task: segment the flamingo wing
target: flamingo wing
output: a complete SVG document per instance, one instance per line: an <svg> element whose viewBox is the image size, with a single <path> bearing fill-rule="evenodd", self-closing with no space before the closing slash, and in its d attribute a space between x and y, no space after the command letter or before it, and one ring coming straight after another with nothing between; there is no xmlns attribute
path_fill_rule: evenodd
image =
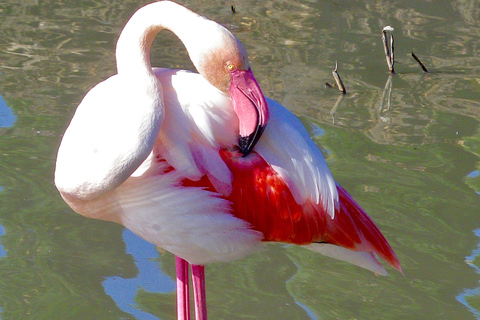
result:
<svg viewBox="0 0 480 320"><path fill-rule="evenodd" d="M317 204L322 204L325 211L334 219L335 209L338 205L338 196L334 179L317 145L312 141L303 125L297 117L277 102L267 98L270 111L270 120L262 138L257 145L256 151L280 176L285 182L288 188L293 195L297 203L304 204L309 200Z"/></svg>

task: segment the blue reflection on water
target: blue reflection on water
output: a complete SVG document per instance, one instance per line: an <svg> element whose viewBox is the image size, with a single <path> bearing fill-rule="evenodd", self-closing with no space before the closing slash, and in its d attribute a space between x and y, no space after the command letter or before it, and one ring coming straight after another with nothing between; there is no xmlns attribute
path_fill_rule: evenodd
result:
<svg viewBox="0 0 480 320"><path fill-rule="evenodd" d="M310 123L310 134L312 138L316 138L324 135L325 134L325 130L321 128L317 125L312 123L311 125ZM319 146L321 150L323 155L326 157L330 155L331 153L331 151L322 146Z"/></svg>
<svg viewBox="0 0 480 320"><path fill-rule="evenodd" d="M311 133L312 137L324 136L323 135L325 134L325 130L319 127L318 125L314 124L310 124L311 128Z"/></svg>
<svg viewBox="0 0 480 320"><path fill-rule="evenodd" d="M167 293L175 290L176 286L174 281L162 272L158 265L157 261L151 259L158 257L158 252L155 246L145 241L128 230L123 231L123 238L126 245L126 252L132 255L138 269L138 274L136 278L130 279L125 279L117 276L108 278L102 283L106 293L111 296L121 310L131 314L137 319L142 320L158 319L156 317L141 310L136 307L135 298L138 289L142 288L147 291L152 292L156 292Z"/></svg>
<svg viewBox="0 0 480 320"><path fill-rule="evenodd" d="M306 312L310 319L315 320L317 320L317 318L312 310L310 309L305 305L296 300L295 297L292 296L295 301L295 303L299 306ZM294 275L285 282L287 283L291 281L292 281L295 276L295 273ZM300 268L298 264L294 262L294 263L297 268L298 271Z"/></svg>
<svg viewBox="0 0 480 320"><path fill-rule="evenodd" d="M467 178L475 178L480 176L480 171L478 170L477 170L470 172L467 176Z"/></svg>
<svg viewBox="0 0 480 320"><path fill-rule="evenodd" d="M0 258L2 257L6 257L7 254L6 249L5 251L3 247L0 243ZM5 230L4 226L0 224L0 240L2 235L3 236L5 234ZM0 320L1 318L2 309L0 306ZM0 187L0 191L4 188Z"/></svg>
<svg viewBox="0 0 480 320"><path fill-rule="evenodd" d="M7 105L4 99L0 96L0 127L4 128L13 126L14 122L15 122L16 118L12 111Z"/></svg>
<svg viewBox="0 0 480 320"><path fill-rule="evenodd" d="M3 247L0 243L0 257L5 257L7 254L6 249L5 251ZM5 229L3 225L0 225L0 236L3 236L5 233ZM1 313L1 308L0 311Z"/></svg>
<svg viewBox="0 0 480 320"><path fill-rule="evenodd" d="M480 296L480 288L478 287L474 289L466 289L461 293L456 296L456 300L458 301L468 308L468 310L475 315L477 319L480 319L480 311L476 309L469 304L467 300L470 297L476 297ZM480 268L473 263L480 254L480 244L478 244L477 248L473 250L471 255L466 257L465 262L470 266L476 270L476 272L480 274ZM478 229L473 231L476 236L480 238L480 229Z"/></svg>

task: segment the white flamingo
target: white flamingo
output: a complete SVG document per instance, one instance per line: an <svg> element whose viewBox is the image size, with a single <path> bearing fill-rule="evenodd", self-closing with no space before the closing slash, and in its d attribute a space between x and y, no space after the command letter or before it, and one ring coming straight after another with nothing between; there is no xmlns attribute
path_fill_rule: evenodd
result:
<svg viewBox="0 0 480 320"><path fill-rule="evenodd" d="M375 253L401 272L400 265L391 247L371 220L342 187L336 184L319 150L296 117L275 101L265 99L253 75L245 49L238 39L224 27L172 2L163 1L150 4L138 10L127 23L118 40L116 54L118 73L92 88L79 105L59 148L55 174L55 183L62 196L72 209L87 217L117 222L125 226L144 239L173 253L177 258L177 294L179 319L189 319L188 292L188 262L192 265L196 315L199 320L206 319L204 264L219 261L231 261L245 256L266 240L298 244L326 255L353 263L380 274L387 273L372 253ZM151 68L150 48L156 34L163 29L169 29L181 39L200 74L184 71Z"/></svg>

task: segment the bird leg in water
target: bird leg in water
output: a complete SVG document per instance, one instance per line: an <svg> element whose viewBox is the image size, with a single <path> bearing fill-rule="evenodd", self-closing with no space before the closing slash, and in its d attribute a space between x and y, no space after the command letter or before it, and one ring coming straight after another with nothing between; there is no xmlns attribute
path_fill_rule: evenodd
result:
<svg viewBox="0 0 480 320"><path fill-rule="evenodd" d="M188 262L181 258L176 256L176 271L177 293L177 316L178 320L190 320L189 295L189 279L188 281L189 274L188 267Z"/></svg>
<svg viewBox="0 0 480 320"><path fill-rule="evenodd" d="M202 265L192 265L192 275L194 294L195 306L195 310L196 320L207 320L206 292L205 287L205 267Z"/></svg>

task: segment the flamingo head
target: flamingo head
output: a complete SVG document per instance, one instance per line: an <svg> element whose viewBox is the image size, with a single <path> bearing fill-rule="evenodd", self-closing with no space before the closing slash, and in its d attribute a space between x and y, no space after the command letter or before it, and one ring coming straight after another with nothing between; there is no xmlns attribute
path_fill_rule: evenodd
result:
<svg viewBox="0 0 480 320"><path fill-rule="evenodd" d="M266 126L269 116L269 110L264 96L253 74L251 68L245 69L238 69L235 64L226 64L229 71L230 78L229 93L232 100L234 110L239 119L239 146L244 157L250 152L258 141Z"/></svg>
<svg viewBox="0 0 480 320"><path fill-rule="evenodd" d="M233 108L239 120L239 147L244 157L253 149L261 136L266 126L269 116L269 112L266 100L255 78L249 63L248 56L246 50L242 44L233 34L223 27L216 24L219 36L216 41L211 41L212 45L207 47L194 58L190 55L198 71L213 85L226 94L230 96L233 104Z"/></svg>

